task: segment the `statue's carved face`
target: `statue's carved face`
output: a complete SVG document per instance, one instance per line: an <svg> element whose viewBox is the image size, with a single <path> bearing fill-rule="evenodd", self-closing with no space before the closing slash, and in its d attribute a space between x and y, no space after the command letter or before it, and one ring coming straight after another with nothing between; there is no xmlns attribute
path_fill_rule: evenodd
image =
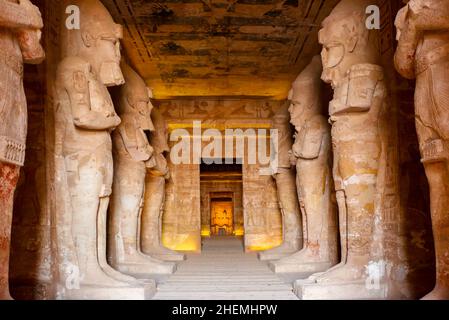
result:
<svg viewBox="0 0 449 320"><path fill-rule="evenodd" d="M294 90L291 96L291 102L288 110L290 114L290 123L295 127L298 131L306 120L307 121L310 117L319 112L317 108L318 107L317 103L316 98L319 93L312 82L310 83L305 83Z"/></svg>
<svg viewBox="0 0 449 320"><path fill-rule="evenodd" d="M139 125L143 130L154 131L154 126L151 119L151 112L153 107L147 94L139 94L135 93L130 97L128 102L134 115L136 120Z"/></svg>
<svg viewBox="0 0 449 320"><path fill-rule="evenodd" d="M319 43L323 46L321 54L323 69L321 80L331 84L335 88L339 83L342 78L346 76L347 70L354 64L360 62L366 52L364 46L360 43L366 43L368 39L363 39L360 37L369 37L366 27L361 18L348 8L346 15L342 12L330 16L324 20L322 28L319 32Z"/></svg>
<svg viewBox="0 0 449 320"><path fill-rule="evenodd" d="M122 85L125 81L120 66L121 55L120 48L120 39L122 39L122 27L114 23L110 23L100 30L93 30L87 29L82 31L82 36L85 52L94 65L94 67L99 74L100 81L107 86L113 86Z"/></svg>
<svg viewBox="0 0 449 320"><path fill-rule="evenodd" d="M347 50L346 48L345 41L340 35L338 28L335 23L329 21L319 32L319 43L323 46L321 54L322 61L323 67L322 80L328 83L332 83L336 81L339 77L340 67L345 58Z"/></svg>
<svg viewBox="0 0 449 320"><path fill-rule="evenodd" d="M302 120L302 114L303 106L302 102L298 99L294 100L291 100L291 102L288 110L291 116L291 118L290 123L298 129L301 125L303 121Z"/></svg>
<svg viewBox="0 0 449 320"><path fill-rule="evenodd" d="M147 130L151 131L155 130L151 120L151 109L149 109L149 104L151 104L148 99L141 97L142 98L138 98L134 107L135 108L137 118L140 125L143 130Z"/></svg>
<svg viewBox="0 0 449 320"><path fill-rule="evenodd" d="M100 77L103 83L108 86L111 86L123 84L124 82L123 76L120 68L120 64L121 56L120 47L121 31L114 34L105 34L99 37L96 42L96 47L98 51L102 56L102 62L100 68Z"/></svg>

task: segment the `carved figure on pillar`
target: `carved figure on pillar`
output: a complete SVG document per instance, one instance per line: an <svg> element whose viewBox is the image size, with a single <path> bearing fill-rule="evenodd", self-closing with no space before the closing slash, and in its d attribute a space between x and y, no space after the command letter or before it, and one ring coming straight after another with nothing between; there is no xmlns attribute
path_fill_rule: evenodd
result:
<svg viewBox="0 0 449 320"><path fill-rule="evenodd" d="M82 18L79 30L68 30L63 27L63 37L62 52L64 58L58 66L56 84L56 159L59 170L64 172L60 179L67 184L61 184L61 194L67 194L68 205L58 213L58 260L61 276L58 291L58 297L68 299L144 299L155 291L155 281L142 282L121 273L109 266L106 259L107 213L112 186L113 166L111 132L122 122L116 113L107 87L120 85L125 82L120 68L120 40L122 36L122 27L114 23L109 13L100 1L78 0L72 3L79 7Z"/></svg>
<svg viewBox="0 0 449 320"><path fill-rule="evenodd" d="M387 151L388 143L383 131L386 126L388 111L387 98L388 94L384 77L384 69L380 66L379 31L366 29L366 8L372 3L368 0L342 0L322 23L322 28L319 32L319 42L323 45L322 54L323 71L322 79L333 86L334 94L329 109L334 157L333 166L333 173L339 212L340 239L342 255L340 264L321 274L315 275L308 279L319 286L303 285L299 280L295 285L295 290L302 299L312 299L316 295L326 299L381 298L386 296L379 285L378 290L371 290L366 284L369 279L369 267L373 258L373 248L382 238L376 237L376 223L382 210L382 197L385 187L384 174L387 163Z"/></svg>
<svg viewBox="0 0 449 320"><path fill-rule="evenodd" d="M301 251L277 261L270 263L270 267L276 272L314 273L326 270L337 263L338 255L336 210L331 198L333 189L332 170L332 160L330 127L324 114L321 101L322 85L320 77L322 70L321 60L320 56L315 56L311 62L294 82L290 94L291 105L289 109L291 117L291 122L296 128L296 137L291 154L292 160L296 167L296 182L303 223L304 246Z"/></svg>
<svg viewBox="0 0 449 320"><path fill-rule="evenodd" d="M170 179L170 174L167 162L164 154L169 152L168 139L168 130L164 118L158 109L152 109L151 118L155 129L150 136L150 142L153 148L153 156L156 164L154 167L147 169L145 184L144 206L142 216L141 239L141 244L143 252L161 260L172 261L181 261L186 257L182 254L164 247L162 243L162 223L165 201L165 189L166 181Z"/></svg>
<svg viewBox="0 0 449 320"><path fill-rule="evenodd" d="M9 266L11 231L13 208L13 197L19 177L20 167L24 166L27 130L27 104L23 86L23 63L37 64L41 63L45 57L44 51L40 44L41 34L43 23L39 9L27 0L0 0L0 131L0 272L0 300L11 299L9 288Z"/></svg>
<svg viewBox="0 0 449 320"><path fill-rule="evenodd" d="M434 290L424 297L424 299L449 299L449 216L448 212L449 200L449 37L449 3L445 0L410 0L406 6L399 11L396 20L398 46L395 57L396 68L401 75L409 79L416 79L415 102L415 116L422 160L430 187L431 213L436 259L436 284Z"/></svg>
<svg viewBox="0 0 449 320"><path fill-rule="evenodd" d="M125 84L121 87L120 95L116 104L122 122L112 134L114 161L114 179L109 224L109 260L114 268L124 273L134 275L139 278L144 278L153 273L171 274L177 266L173 263L164 262L142 253L141 248L141 225L142 211L144 204L144 195L146 170L157 166L153 148L149 143L146 132L155 131L150 115L153 107L150 101L150 95L143 79L127 64L122 63L122 69L125 79Z"/></svg>
<svg viewBox="0 0 449 320"><path fill-rule="evenodd" d="M261 252L258 255L260 260L276 260L289 255L299 250L302 246L302 229L301 224L299 203L296 190L296 182L294 169L291 166L289 154L293 144L292 134L289 121L290 117L287 103L273 116L273 129L278 129L278 170L273 176L276 183L278 201L282 216L283 236L283 243L279 246L275 248Z"/></svg>

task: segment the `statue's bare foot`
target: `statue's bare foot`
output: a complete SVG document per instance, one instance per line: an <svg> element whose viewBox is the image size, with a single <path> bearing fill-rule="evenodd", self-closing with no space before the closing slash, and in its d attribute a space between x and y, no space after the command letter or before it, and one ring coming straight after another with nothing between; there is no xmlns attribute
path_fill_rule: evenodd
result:
<svg viewBox="0 0 449 320"><path fill-rule="evenodd" d="M147 254L156 258L160 260L167 261L181 261L185 260L185 255L183 254L167 248L161 245L155 247L147 249L145 253L142 254Z"/></svg>
<svg viewBox="0 0 449 320"><path fill-rule="evenodd" d="M4 290L1 290L0 293L0 300L13 300L12 295L11 297L10 293L8 289Z"/></svg>
<svg viewBox="0 0 449 320"><path fill-rule="evenodd" d="M422 298L422 300L449 300L449 289L448 287L440 286L437 285L431 292Z"/></svg>
<svg viewBox="0 0 449 320"><path fill-rule="evenodd" d="M125 287L130 286L130 283L124 281L120 281L111 277L103 271L100 267L93 267L89 266L88 270L89 270L87 274L83 276L81 273L80 284L81 286L84 285L103 287Z"/></svg>
<svg viewBox="0 0 449 320"><path fill-rule="evenodd" d="M142 254L138 252L133 253L135 254L127 255L124 257L123 261L116 264L116 268L120 271L124 273L133 275L158 274L172 274L176 269L176 263L167 262L151 257L152 256Z"/></svg>
<svg viewBox="0 0 449 320"><path fill-rule="evenodd" d="M316 278L316 282L324 284L328 283L351 282L361 280L366 277L366 265L362 263L358 263L356 264L347 262L349 263L342 265L341 264L337 267L330 271L328 271Z"/></svg>
<svg viewBox="0 0 449 320"><path fill-rule="evenodd" d="M108 264L102 266L103 271L110 277L114 279L122 282L126 282L132 285L137 285L142 284L142 282L135 278L129 275L127 275L118 271L113 268Z"/></svg>
<svg viewBox="0 0 449 320"><path fill-rule="evenodd" d="M276 272L284 272L307 273L312 273L321 272L326 270L330 268L335 262L323 259L319 254L319 253L312 249L308 248L289 256L273 262L271 264Z"/></svg>
<svg viewBox="0 0 449 320"><path fill-rule="evenodd" d="M343 267L345 264L345 262L340 262L340 263L323 272L321 272L315 273L307 279L315 282L319 282L319 278L326 275L329 272L331 272L336 269Z"/></svg>
<svg viewBox="0 0 449 320"><path fill-rule="evenodd" d="M296 248L290 244L284 243L279 246L268 250L262 251L261 250L260 254L268 254L289 253L293 253L298 251L301 249Z"/></svg>

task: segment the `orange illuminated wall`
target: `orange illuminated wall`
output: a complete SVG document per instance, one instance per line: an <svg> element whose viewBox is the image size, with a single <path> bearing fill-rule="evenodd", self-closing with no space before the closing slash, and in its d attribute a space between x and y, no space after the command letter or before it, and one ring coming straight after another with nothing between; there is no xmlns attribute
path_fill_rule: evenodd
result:
<svg viewBox="0 0 449 320"><path fill-rule="evenodd" d="M233 201L211 201L211 235L233 235Z"/></svg>

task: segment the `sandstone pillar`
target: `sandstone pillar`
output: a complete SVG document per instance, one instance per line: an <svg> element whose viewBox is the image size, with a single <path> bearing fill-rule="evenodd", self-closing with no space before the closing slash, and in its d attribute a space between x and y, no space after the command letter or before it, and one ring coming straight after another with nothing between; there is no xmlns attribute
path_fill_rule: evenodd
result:
<svg viewBox="0 0 449 320"><path fill-rule="evenodd" d="M150 116L152 107L148 90L142 78L130 67L122 62L122 70L124 74L125 82L120 91L120 95L116 104L122 122L112 134L114 161L114 178L109 220L109 260L112 266L123 273L130 274L142 279L153 273L169 274L174 272L176 265L172 263L167 263L142 253L140 240L142 211L144 202L145 177L147 168L152 168L156 165L153 148L150 144L146 135L146 131L154 131L154 127Z"/></svg>
<svg viewBox="0 0 449 320"><path fill-rule="evenodd" d="M121 122L115 111L107 86L116 86L125 83L120 67L120 44L119 40L122 36L121 26L115 24L109 13L99 1L85 0L78 0L71 3L79 7L82 19L80 29L68 30L62 25L62 54L64 58L58 66L56 82L55 103L56 140L55 157L57 176L57 235L59 278L57 297L64 299L145 299L155 292L155 281L143 282L114 270L106 261L107 211L111 192L113 173L112 145L110 134Z"/></svg>
<svg viewBox="0 0 449 320"><path fill-rule="evenodd" d="M169 261L181 261L186 257L182 254L164 247L162 243L162 221L165 205L165 188L166 180L170 179L170 174L164 154L169 151L168 140L168 131L163 117L158 109L153 109L151 116L155 129L151 134L150 142L154 150L153 153L156 165L148 170L145 182L145 186L144 205L142 215L141 240L142 251L147 254L159 259Z"/></svg>
<svg viewBox="0 0 449 320"><path fill-rule="evenodd" d="M289 255L299 250L302 246L302 232L299 203L296 191L296 182L294 170L292 170L289 157L289 152L293 144L289 121L288 105L285 105L276 113L273 119L273 129L278 129L278 144L279 148L278 153L278 172L274 174L273 178L275 179L276 183L278 202L282 213L283 243L278 247L258 253L259 259L264 260L275 260Z"/></svg>
<svg viewBox="0 0 449 320"><path fill-rule="evenodd" d="M394 169L394 164L388 164L388 140L385 135L388 118L387 91L383 69L380 65L380 55L378 47L378 30L370 30L366 28L366 8L373 3L368 0L342 0L323 22L318 38L323 47L322 54L323 70L322 79L332 85L334 96L329 107L330 121L332 125L332 139L334 156L333 173L338 202L342 256L341 263L322 274L314 275L306 281L296 281L295 290L302 299L370 299L387 297L388 291L383 284L386 261L375 249L382 246L384 239L377 232L380 228L386 190L386 175L393 175L387 169L387 165Z"/></svg>
<svg viewBox="0 0 449 320"><path fill-rule="evenodd" d="M289 109L291 116L291 123L296 127L296 137L292 152L292 156L296 166L296 182L301 210L303 223L304 245L302 250L280 260L269 263L274 272L313 273L327 270L336 263L338 258L337 227L336 211L331 199L333 188L331 162L331 145L330 128L326 118L322 114L321 91L321 81L320 76L322 69L320 56L316 56L308 66L298 77L293 84L290 98L291 104Z"/></svg>
<svg viewBox="0 0 449 320"><path fill-rule="evenodd" d="M27 129L27 105L23 85L23 63L29 63L36 64L42 62L45 56L43 49L40 44L40 30L43 26L42 18L38 9L30 1L26 0L20 2L9 0L0 0L0 131L0 299L11 299L9 291L9 264L12 216L13 212L13 198L19 176L20 168L24 164Z"/></svg>
<svg viewBox="0 0 449 320"><path fill-rule="evenodd" d="M424 299L449 299L449 216L448 212L449 202L449 94L449 2L442 0L410 0L406 6L399 12L396 21L399 43L395 57L396 68L400 74L409 79L416 78L415 103L416 124L422 160L430 187L431 213L436 259L436 284L434 290L424 297Z"/></svg>

